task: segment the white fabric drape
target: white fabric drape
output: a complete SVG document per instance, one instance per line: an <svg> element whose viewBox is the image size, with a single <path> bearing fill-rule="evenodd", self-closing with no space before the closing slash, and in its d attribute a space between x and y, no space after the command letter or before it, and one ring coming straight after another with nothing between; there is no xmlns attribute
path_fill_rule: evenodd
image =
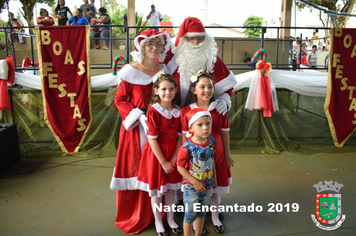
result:
<svg viewBox="0 0 356 236"><path fill-rule="evenodd" d="M282 87L302 95L318 97L325 97L326 93L327 80L328 76L328 72L320 72L313 70L305 70L301 72L295 71L286 71L273 69L269 75L273 80L277 88ZM32 88L40 90L42 89L40 76L27 73L21 73L15 72L15 84L20 85L26 88ZM92 88L101 87L108 87L117 86L118 82L117 76L110 73L90 77L91 78ZM251 71L236 75L235 76L238 85L234 86L234 92L246 87L249 87L256 71Z"/></svg>

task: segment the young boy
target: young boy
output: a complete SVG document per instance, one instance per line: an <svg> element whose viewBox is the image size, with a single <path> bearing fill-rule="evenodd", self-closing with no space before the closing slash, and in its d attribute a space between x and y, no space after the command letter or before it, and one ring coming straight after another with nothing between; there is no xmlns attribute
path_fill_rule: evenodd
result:
<svg viewBox="0 0 356 236"><path fill-rule="evenodd" d="M203 230L204 220L206 212L197 210L209 205L212 190L216 185L216 181L213 154L215 140L210 136L212 124L212 119L210 113L200 108L194 108L187 113L187 117L189 128L189 132L186 137L190 139L182 145L178 153L177 167L179 172L183 177L184 192L183 199L185 209L185 213L183 226L184 236L191 236L192 223L195 221L195 235L201 236Z"/></svg>

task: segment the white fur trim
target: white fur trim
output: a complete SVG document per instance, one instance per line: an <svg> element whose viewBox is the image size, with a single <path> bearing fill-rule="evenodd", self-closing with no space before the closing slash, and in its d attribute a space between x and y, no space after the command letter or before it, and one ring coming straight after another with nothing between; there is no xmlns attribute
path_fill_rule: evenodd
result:
<svg viewBox="0 0 356 236"><path fill-rule="evenodd" d="M181 182L179 183L166 183L166 185L160 186L160 189L150 189L148 184L141 181L137 181L136 188L141 190L144 191L148 192L149 196L152 197L154 196L161 197L166 194L167 190L179 190L181 187Z"/></svg>
<svg viewBox="0 0 356 236"><path fill-rule="evenodd" d="M135 190L136 188L137 181L137 177L125 178L115 178L113 175L110 185L110 189L115 190ZM115 172L115 167L114 169L114 174Z"/></svg>
<svg viewBox="0 0 356 236"><path fill-rule="evenodd" d="M175 106L175 108L171 111L167 110L160 105L159 103L156 103L151 106L156 110L163 116L168 119L172 119L172 117L178 118L179 116L180 118L180 108L179 106Z"/></svg>
<svg viewBox="0 0 356 236"><path fill-rule="evenodd" d="M121 79L132 84L139 85L147 85L151 83L152 83L152 77L132 67L131 65L127 64L121 69L118 75L118 76L119 81ZM159 71L157 72L155 76L160 74L161 72L165 71L169 71L168 67L165 65L163 65L163 68Z"/></svg>
<svg viewBox="0 0 356 236"><path fill-rule="evenodd" d="M147 137L153 139L157 139L158 137L158 135L153 136L151 135L147 135Z"/></svg>
<svg viewBox="0 0 356 236"><path fill-rule="evenodd" d="M224 94L220 94L217 100L221 100L225 101L225 102L227 106L227 110L230 110L231 106L231 100L230 96L226 93L222 93Z"/></svg>
<svg viewBox="0 0 356 236"><path fill-rule="evenodd" d="M207 36L207 33L205 32L188 32L182 37L187 37L202 36Z"/></svg>
<svg viewBox="0 0 356 236"><path fill-rule="evenodd" d="M145 35L140 35L135 38L134 41L135 46L140 53L142 49L142 47L138 42L139 39L142 38L144 39L140 42L147 40L146 41L150 39L154 39L154 38L162 36L163 40L164 42L165 40L164 49L164 53L165 53L169 50L170 42L170 38L169 34L162 32L156 35L153 35L149 37L148 37ZM165 38L163 37L164 35L165 37Z"/></svg>
<svg viewBox="0 0 356 236"><path fill-rule="evenodd" d="M130 130L136 127L140 122L139 120L140 116L144 114L144 112L138 108L135 108L131 110L131 111L124 121L122 122L126 130Z"/></svg>
<svg viewBox="0 0 356 236"><path fill-rule="evenodd" d="M221 128L221 131L230 131L230 129L228 128Z"/></svg>
<svg viewBox="0 0 356 236"><path fill-rule="evenodd" d="M144 146L145 146L148 141L148 139L145 131L141 123L139 123L139 129L140 141L140 145L141 153L143 153Z"/></svg>
<svg viewBox="0 0 356 236"><path fill-rule="evenodd" d="M205 111L199 111L195 113L191 118L188 123L188 127L189 127L197 121L200 117L205 116L209 116L210 118L211 119L212 119L210 113L211 112Z"/></svg>
<svg viewBox="0 0 356 236"><path fill-rule="evenodd" d="M226 194L230 193L229 188L230 190L229 186L217 186L216 188L212 190L212 193L225 194ZM232 183L232 178L231 176L228 180L228 184L231 185Z"/></svg>
<svg viewBox="0 0 356 236"><path fill-rule="evenodd" d="M209 112L215 109L216 105L217 105L218 99L217 99L211 103L210 104L208 110ZM193 103L188 106L192 109L197 108L199 108L197 104L195 103Z"/></svg>
<svg viewBox="0 0 356 236"><path fill-rule="evenodd" d="M230 89L231 89L238 83L233 73L230 70L230 74L226 77L214 85L215 89L214 93L215 97L217 97L221 94L225 92Z"/></svg>
<svg viewBox="0 0 356 236"><path fill-rule="evenodd" d="M167 66L169 70L169 71L172 75L178 68L178 64L176 62L176 57L175 54L169 62L168 62Z"/></svg>

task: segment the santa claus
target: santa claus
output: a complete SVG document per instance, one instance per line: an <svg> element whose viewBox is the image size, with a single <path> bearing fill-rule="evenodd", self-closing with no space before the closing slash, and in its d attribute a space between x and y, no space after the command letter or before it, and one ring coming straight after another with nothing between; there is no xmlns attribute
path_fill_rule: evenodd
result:
<svg viewBox="0 0 356 236"><path fill-rule="evenodd" d="M187 96L190 86L190 78L200 70L202 70L209 74L214 78L215 88L214 96L218 99L218 104L216 108L220 113L226 113L231 107L231 102L230 97L232 94L232 89L237 83L234 74L230 71L222 60L217 54L218 49L215 41L213 37L205 32L205 28L200 20L194 17L189 17L185 19L181 25L173 48L168 51L164 62L168 67L171 73L177 81L181 107L185 106Z"/></svg>

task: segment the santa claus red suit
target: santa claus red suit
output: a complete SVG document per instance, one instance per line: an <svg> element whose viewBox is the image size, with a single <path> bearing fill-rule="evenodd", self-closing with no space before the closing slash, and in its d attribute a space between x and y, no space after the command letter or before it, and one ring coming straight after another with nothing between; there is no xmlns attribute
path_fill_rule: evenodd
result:
<svg viewBox="0 0 356 236"><path fill-rule="evenodd" d="M168 67L171 73L177 81L181 107L185 106L186 99L190 85L190 77L195 74L200 70L203 70L214 78L215 89L214 96L215 98L219 98L219 104L217 105L217 109L220 113L226 111L231 108L231 102L230 97L232 94L232 89L237 83L234 74L230 71L222 60L217 54L217 46L212 36L206 33L205 28L200 20L194 17L188 17L183 22L180 27L176 38L175 45L172 49L168 51L164 62ZM195 43L189 39L202 38L202 42Z"/></svg>

